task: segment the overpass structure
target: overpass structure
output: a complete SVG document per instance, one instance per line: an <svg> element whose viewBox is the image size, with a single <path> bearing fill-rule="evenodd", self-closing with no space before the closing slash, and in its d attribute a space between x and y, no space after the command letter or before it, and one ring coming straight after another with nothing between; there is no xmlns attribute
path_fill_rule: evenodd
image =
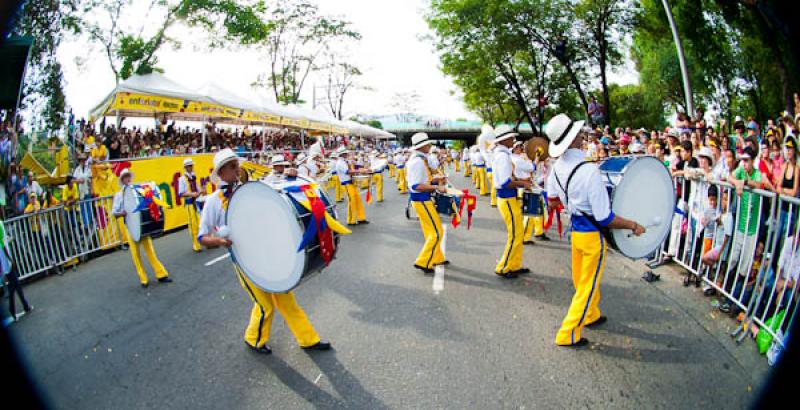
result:
<svg viewBox="0 0 800 410"><path fill-rule="evenodd" d="M410 145L410 140L412 135L418 132L426 132L431 139L443 141L450 140L458 140L465 141L470 145L475 143L477 137L481 131L482 122L478 121L456 120L457 121L443 120L427 120L420 118L404 118L397 116L380 118L384 130L397 136L397 141L403 145ZM522 139L527 140L535 135L528 123L520 124L519 132Z"/></svg>

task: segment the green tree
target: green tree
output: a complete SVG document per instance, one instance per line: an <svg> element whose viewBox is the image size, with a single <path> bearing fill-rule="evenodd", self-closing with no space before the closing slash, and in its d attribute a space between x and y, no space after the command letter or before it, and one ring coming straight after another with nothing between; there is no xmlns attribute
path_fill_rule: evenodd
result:
<svg viewBox="0 0 800 410"><path fill-rule="evenodd" d="M613 114L620 126L639 128L654 129L661 128L666 125L664 111L664 107L659 101L655 101L648 97L641 85L624 85L610 84L609 91L612 106L614 110Z"/></svg>

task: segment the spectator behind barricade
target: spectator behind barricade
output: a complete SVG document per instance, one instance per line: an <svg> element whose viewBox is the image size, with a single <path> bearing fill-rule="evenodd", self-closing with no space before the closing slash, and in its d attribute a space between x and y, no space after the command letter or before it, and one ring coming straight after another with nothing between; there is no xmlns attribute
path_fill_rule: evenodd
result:
<svg viewBox="0 0 800 410"><path fill-rule="evenodd" d="M19 214L23 213L27 203L27 195L26 191L27 181L27 177L23 176L23 169L18 165L12 163L11 170L10 193L12 200L11 204L15 213Z"/></svg>
<svg viewBox="0 0 800 410"><path fill-rule="evenodd" d="M92 189L91 185L92 181L92 170L88 163L88 157L83 153L78 153L78 165L73 172L72 176L78 187L81 199L89 199L92 193Z"/></svg>
<svg viewBox="0 0 800 410"><path fill-rule="evenodd" d="M797 160L798 152L798 142L794 136L788 136L785 141L784 148L784 154L786 158L776 182L776 192L782 196L794 198L798 197L800 193L800 178L798 178L798 172L800 172L800 165ZM779 212L778 236L781 241L788 230L788 234L792 234L800 211L800 207L796 206L792 208L788 202L783 202ZM790 215L792 216L791 224L789 219Z"/></svg>
<svg viewBox="0 0 800 410"><path fill-rule="evenodd" d="M777 188L780 184L780 178L782 174L783 165L785 161L782 145L778 140L773 140L769 143L770 159L772 162L772 175L773 177L771 181Z"/></svg>
<svg viewBox="0 0 800 410"><path fill-rule="evenodd" d="M676 177L686 177L690 169L697 168L699 167L699 162L693 155L692 145L690 141L683 141L680 145L679 158L672 175ZM682 188L679 197L683 202L688 201L690 196L691 186L688 180L685 178L681 186Z"/></svg>
<svg viewBox="0 0 800 410"><path fill-rule="evenodd" d="M44 192L41 186L36 180L34 173L32 171L28 171L27 176L27 180L26 191L28 194L33 193L38 197L42 196Z"/></svg>
<svg viewBox="0 0 800 410"><path fill-rule="evenodd" d="M717 286L721 289L724 283L725 273L728 272L728 258L730 254L730 246L733 235L734 218L730 210L731 199L729 195L729 190L722 188L720 207L720 211L715 222L717 226L714 229L713 249L703 254L703 263L708 266L711 267L718 263L721 265L716 269L724 274L717 278ZM714 289L706 284L703 290L705 296L711 296L716 293Z"/></svg>
<svg viewBox="0 0 800 410"><path fill-rule="evenodd" d="M745 147L745 125L741 118L742 117L737 116L734 122L733 128L734 130L734 134L731 138L730 142L732 146L737 152L738 154L742 153Z"/></svg>
<svg viewBox="0 0 800 410"><path fill-rule="evenodd" d="M765 142L759 145L758 158L755 162L755 166L766 180L769 180L772 184L774 181L772 172L773 170L773 165L772 161L770 157L770 151L768 146Z"/></svg>

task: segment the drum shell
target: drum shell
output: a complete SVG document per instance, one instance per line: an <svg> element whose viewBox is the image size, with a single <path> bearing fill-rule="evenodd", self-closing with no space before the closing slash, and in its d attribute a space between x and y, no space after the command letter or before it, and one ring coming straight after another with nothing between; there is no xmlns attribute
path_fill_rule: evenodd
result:
<svg viewBox="0 0 800 410"><path fill-rule="evenodd" d="M356 176L352 177L353 184L358 188L364 190L365 190L369 189L370 181L370 176L358 175L360 176Z"/></svg>
<svg viewBox="0 0 800 410"><path fill-rule="evenodd" d="M450 216L457 212L460 204L460 201L458 197L452 195L442 194L436 194L433 198L437 212L441 215Z"/></svg>
<svg viewBox="0 0 800 410"><path fill-rule="evenodd" d="M316 236L305 249L305 269L300 280L292 289L298 286L307 279L315 274L320 272L327 266L321 254L319 239ZM307 228L310 223L312 217L311 213L295 200L288 198L296 210L299 216L299 221L303 226L303 232ZM325 204L326 208L332 217L336 218L335 204L330 201L326 194L323 193L322 199ZM338 251L339 241L339 234L333 232L334 246L333 259ZM285 292L292 291L290 289Z"/></svg>

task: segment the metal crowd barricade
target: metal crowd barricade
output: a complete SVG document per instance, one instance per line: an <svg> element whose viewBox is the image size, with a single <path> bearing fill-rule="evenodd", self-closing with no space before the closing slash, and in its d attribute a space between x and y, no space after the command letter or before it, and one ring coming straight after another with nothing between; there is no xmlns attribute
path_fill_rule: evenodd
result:
<svg viewBox="0 0 800 410"><path fill-rule="evenodd" d="M72 263L76 263L80 257L105 249L115 248L121 244L121 233L118 225L111 213L112 196L80 201L70 207L60 206L12 218L5 222L7 233L10 239L9 248L10 256L17 267L20 279L24 279L46 271Z"/></svg>
<svg viewBox="0 0 800 410"><path fill-rule="evenodd" d="M783 344L783 333L791 324L797 311L797 278L800 268L800 255L796 258L800 233L798 218L800 200L776 195L772 192L746 188L743 195L739 196L731 184L678 177L675 181L675 186L680 195L670 234L662 246L661 254L652 261L657 264L668 258L703 280L729 303L744 312L743 326L737 328L732 335L739 342L743 341L750 324L754 323L771 334L778 343ZM704 215L708 207L708 190L712 185L717 187L718 197L717 212L732 223L732 235L725 241L724 225L717 225L716 230L723 230L721 234L715 232L710 249L721 247L719 259L711 266L705 266L701 259L709 248L703 246L703 230ZM780 321L767 326L767 321L782 310L786 310ZM722 213L724 200L726 209L727 217ZM792 287L783 285L791 281Z"/></svg>

